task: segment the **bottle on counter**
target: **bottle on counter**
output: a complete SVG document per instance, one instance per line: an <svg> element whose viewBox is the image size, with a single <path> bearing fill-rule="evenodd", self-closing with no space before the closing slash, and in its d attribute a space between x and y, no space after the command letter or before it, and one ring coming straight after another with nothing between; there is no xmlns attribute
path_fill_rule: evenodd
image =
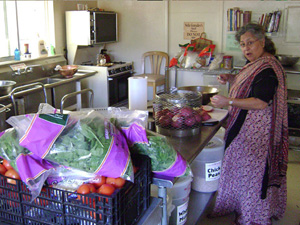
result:
<svg viewBox="0 0 300 225"><path fill-rule="evenodd" d="M18 48L16 48L14 52L14 59L16 60L20 60L20 52Z"/></svg>
<svg viewBox="0 0 300 225"><path fill-rule="evenodd" d="M233 57L228 55L224 55L226 56L223 56L223 67L224 69L228 69L228 70L232 69L232 65Z"/></svg>

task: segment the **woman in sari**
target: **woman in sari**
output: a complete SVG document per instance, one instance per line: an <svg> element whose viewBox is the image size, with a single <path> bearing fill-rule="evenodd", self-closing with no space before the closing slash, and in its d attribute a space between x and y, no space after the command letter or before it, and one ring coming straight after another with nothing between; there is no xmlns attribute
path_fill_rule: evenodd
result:
<svg viewBox="0 0 300 225"><path fill-rule="evenodd" d="M220 182L215 204L210 217L220 216L235 212L236 217L235 224L258 224L265 225L272 224L272 218L278 219L282 217L285 211L287 198L286 177L288 154L288 133L286 76L280 63L274 56L276 50L274 44L265 34L263 27L257 24L248 24L240 29L236 34L236 38L246 59L247 63L237 75L229 74L221 74L218 79L221 84L231 83L229 97L216 95L210 99L214 107L229 107L229 116L225 134L226 147L222 166Z"/></svg>

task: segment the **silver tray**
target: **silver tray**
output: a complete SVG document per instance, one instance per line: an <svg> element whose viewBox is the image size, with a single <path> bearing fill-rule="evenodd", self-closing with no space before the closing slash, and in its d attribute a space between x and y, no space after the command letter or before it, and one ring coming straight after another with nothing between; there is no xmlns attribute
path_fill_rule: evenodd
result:
<svg viewBox="0 0 300 225"><path fill-rule="evenodd" d="M158 132L160 134L168 136L172 136L181 137L192 136L200 133L200 127L187 129L169 129L163 128L159 126L156 125L156 132Z"/></svg>

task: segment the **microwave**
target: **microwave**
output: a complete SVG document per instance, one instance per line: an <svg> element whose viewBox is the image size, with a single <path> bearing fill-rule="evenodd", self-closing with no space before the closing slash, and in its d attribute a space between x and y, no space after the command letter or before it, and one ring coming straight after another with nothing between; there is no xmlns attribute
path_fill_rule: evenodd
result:
<svg viewBox="0 0 300 225"><path fill-rule="evenodd" d="M93 12L89 11L66 11L66 29L67 43L71 44L82 45L97 45L116 42L118 41L118 16L116 12L102 11Z"/></svg>

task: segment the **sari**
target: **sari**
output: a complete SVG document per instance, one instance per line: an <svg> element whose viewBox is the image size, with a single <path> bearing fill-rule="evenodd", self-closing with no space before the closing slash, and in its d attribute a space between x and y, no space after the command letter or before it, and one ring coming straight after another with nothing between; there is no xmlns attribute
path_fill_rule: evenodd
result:
<svg viewBox="0 0 300 225"><path fill-rule="evenodd" d="M274 70L278 81L278 86L271 104L263 110L248 110L246 117L239 132L226 149L224 156L222 167L219 187L214 208L211 217L225 215L234 211L237 215L237 224L271 224L271 217L281 218L285 212L287 195L286 186L286 176L288 156L288 142L287 99L286 76L280 63L272 56L264 56L244 66L238 75L236 75L231 87L229 95L230 98L247 98L251 90L251 86L255 77L264 70L270 68ZM231 128L236 121L241 109L236 107L230 107L225 138L226 139Z"/></svg>

